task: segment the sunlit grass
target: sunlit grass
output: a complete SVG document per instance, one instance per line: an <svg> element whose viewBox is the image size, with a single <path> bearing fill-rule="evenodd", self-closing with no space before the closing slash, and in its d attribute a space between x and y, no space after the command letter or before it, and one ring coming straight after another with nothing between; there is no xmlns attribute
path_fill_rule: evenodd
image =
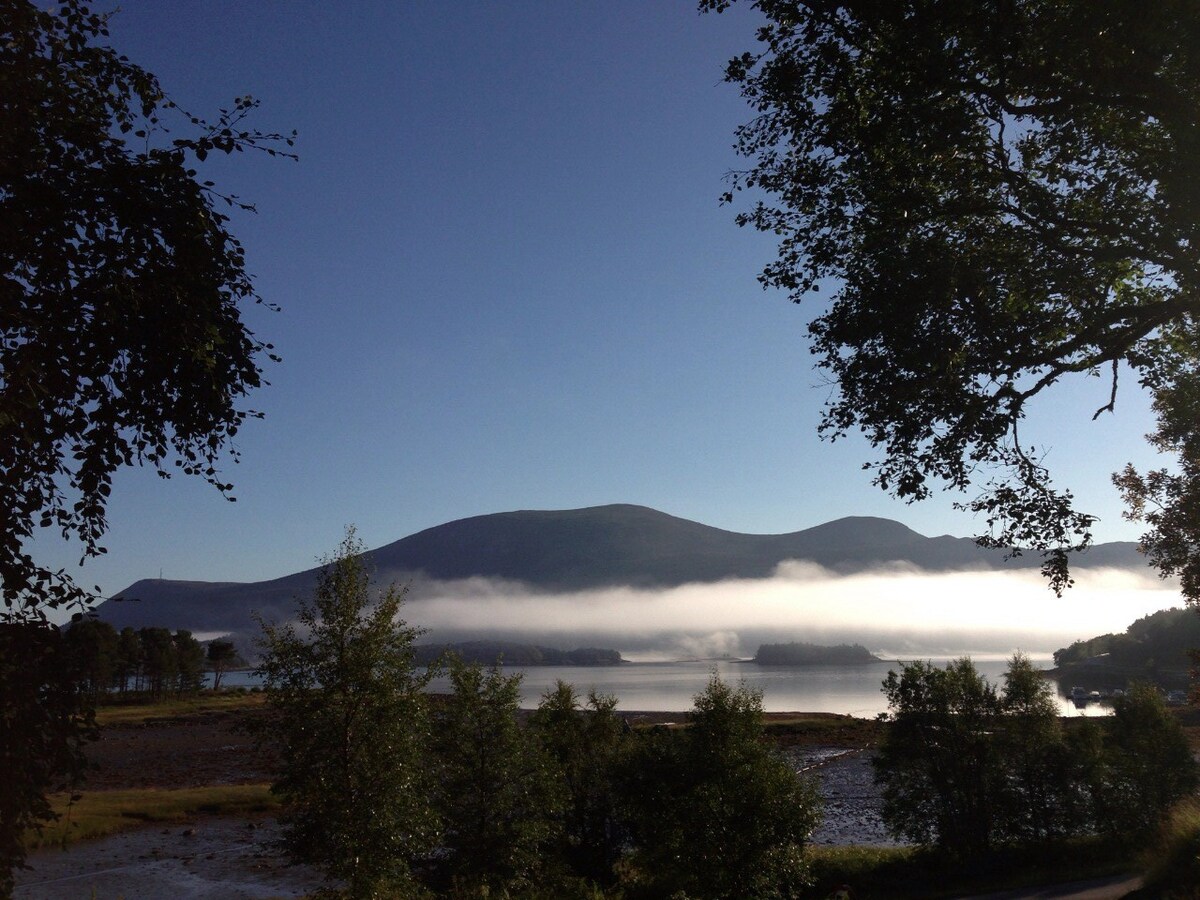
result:
<svg viewBox="0 0 1200 900"><path fill-rule="evenodd" d="M878 741L882 732L882 725L876 720L829 714L767 714L764 721L764 734L782 744L826 744L853 747L863 747Z"/></svg>
<svg viewBox="0 0 1200 900"><path fill-rule="evenodd" d="M1200 895L1200 800L1193 799L1184 802L1175 807L1163 827L1158 840L1147 850L1143 859L1147 872L1145 883L1147 896L1180 897L1192 898Z"/></svg>
<svg viewBox="0 0 1200 900"><path fill-rule="evenodd" d="M204 691L193 697L166 699L160 702L148 703L127 703L117 702L100 706L95 713L98 725L136 724L159 718L173 718L210 713L243 710L261 707L265 701L265 696L262 692Z"/></svg>
<svg viewBox="0 0 1200 900"><path fill-rule="evenodd" d="M181 822L200 814L225 815L243 815L275 811L279 805L266 784L197 787L167 790L159 789L142 789L86 792L72 803L69 794L53 795L51 805L60 818L46 826L41 833L27 832L25 843L29 850L52 846L64 846L80 841L104 837L151 823Z"/></svg>

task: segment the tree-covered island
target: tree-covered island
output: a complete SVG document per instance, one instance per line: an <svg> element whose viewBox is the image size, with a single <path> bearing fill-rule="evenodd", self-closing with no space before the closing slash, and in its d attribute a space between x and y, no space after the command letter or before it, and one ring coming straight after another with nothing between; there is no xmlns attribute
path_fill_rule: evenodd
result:
<svg viewBox="0 0 1200 900"><path fill-rule="evenodd" d="M429 665L447 653L453 654L468 663L476 663L489 666L495 664L521 667L532 666L615 666L626 662L617 650L602 648L581 648L566 650L525 643L495 640L475 640L466 642L422 644L413 647L418 665Z"/></svg>
<svg viewBox="0 0 1200 900"><path fill-rule="evenodd" d="M760 645L752 661L759 665L852 665L884 662L860 644L819 645L801 642Z"/></svg>

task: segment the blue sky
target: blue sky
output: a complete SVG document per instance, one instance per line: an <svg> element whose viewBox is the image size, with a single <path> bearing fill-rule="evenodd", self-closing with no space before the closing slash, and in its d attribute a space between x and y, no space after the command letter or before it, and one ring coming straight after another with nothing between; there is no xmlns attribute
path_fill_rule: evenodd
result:
<svg viewBox="0 0 1200 900"><path fill-rule="evenodd" d="M155 74L179 104L203 115L247 92L262 100L253 124L265 130L299 130L299 163L244 156L210 161L203 174L258 206L259 213L233 219L261 294L283 310L247 309L247 321L284 357L250 405L266 414L238 435L242 463L228 468L238 501L229 503L201 482L124 471L114 485L107 556L84 566L82 580L112 594L140 577L250 581L297 571L336 545L347 522L373 547L454 518L505 510L633 502L731 530L783 533L847 515L891 516L927 534L971 534L978 524L943 499L906 507L873 488L860 466L872 453L859 439L823 444L815 431L828 392L808 353L804 327L822 301L799 307L758 287L754 276L774 253L771 239L734 226L732 210L718 206L723 174L740 164L732 151L733 130L748 114L736 91L720 82L724 60L752 46L755 20L750 10L701 17L690 2L180 2L123 0L111 23L111 43ZM1046 404L1024 435L1052 449L1048 460L1101 522L1099 539L1134 539L1107 475L1128 460L1145 461L1146 403L1127 390L1115 416L1093 425L1090 413L1107 400L1105 382L1083 379ZM47 538L35 548L41 559L67 566L79 550Z"/></svg>

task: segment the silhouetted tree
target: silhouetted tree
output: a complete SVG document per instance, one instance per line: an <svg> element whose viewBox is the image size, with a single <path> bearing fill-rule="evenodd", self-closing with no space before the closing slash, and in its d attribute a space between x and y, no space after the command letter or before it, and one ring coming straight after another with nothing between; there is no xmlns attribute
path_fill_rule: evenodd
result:
<svg viewBox="0 0 1200 900"><path fill-rule="evenodd" d="M999 843L1035 843L1053 837L1089 833L1099 828L1127 828L1129 813L1117 813L1130 791L1120 787L1135 779L1141 749L1162 765L1162 732L1143 724L1138 726L1157 749L1152 753L1145 745L1131 755L1121 751L1122 739L1105 741L1101 729L1088 722L1064 735L1050 686L1023 654L1011 659L1001 694L980 675L968 658L958 659L943 668L925 662L906 663L899 673L889 672L883 691L888 695L887 732L875 760L876 779L883 786L884 820L896 835L923 844L935 844L956 853L974 853Z"/></svg>
<svg viewBox="0 0 1200 900"><path fill-rule="evenodd" d="M5 606L0 621L15 624L64 604L84 607L96 596L62 572L37 563L26 547L37 529L50 528L81 542L84 558L100 554L113 473L122 465L150 465L165 477L177 469L229 491L216 466L249 415L241 400L263 380L259 361L271 351L244 326L243 304L261 302L245 269L244 253L215 202L251 208L198 176L195 166L211 152L285 152L291 138L246 129L245 120L257 103L242 96L210 123L177 109L152 75L106 45L108 15L93 13L82 0L45 4L20 0L0 0L0 510L0 592ZM38 735L22 729L32 766L70 758L76 739L57 724L79 721L68 716ZM16 683L0 685L0 697L21 697L56 691L60 680L31 685L29 670L2 668ZM11 799L33 798L20 790ZM171 134L172 118L183 127Z"/></svg>
<svg viewBox="0 0 1200 900"><path fill-rule="evenodd" d="M895 835L920 843L932 843L960 853L988 849L997 837L1004 768L993 734L1000 725L1001 705L995 689L981 676L968 658L961 658L941 668L921 660L903 665L899 673L890 671L883 687L889 706L887 734L873 762L884 799L883 818Z"/></svg>
<svg viewBox="0 0 1200 900"><path fill-rule="evenodd" d="M520 675L505 676L497 665L487 670L451 656L450 669L452 693L438 711L435 728L438 775L436 801L443 829L442 848L437 865L454 890L487 897L537 884L546 862L544 854L558 833L562 795L551 760L531 734L517 723Z"/></svg>
<svg viewBox="0 0 1200 900"><path fill-rule="evenodd" d="M1147 683L1136 683L1125 695L1114 700L1114 712L1104 750L1104 764L1100 799L1101 823L1117 835L1142 839L1152 837L1174 804L1193 793L1200 784L1200 774L1179 721L1167 709L1158 690Z"/></svg>
<svg viewBox="0 0 1200 900"><path fill-rule="evenodd" d="M1086 783L1087 759L1076 744L1069 744L1064 735L1052 686L1023 654L1017 653L1009 662L999 700L1000 719L996 733L997 755L1002 765L998 814L998 833L1006 840L1031 842L1078 832L1090 827L1089 806L1079 788Z"/></svg>
<svg viewBox="0 0 1200 900"><path fill-rule="evenodd" d="M575 872L596 882L604 883L613 880L613 867L620 855L625 837L619 811L619 796L616 784L617 766L627 748L628 727L616 713L617 697L590 692L585 704L581 704L573 686L560 680L543 697L530 719L530 726L554 762L565 787L561 855Z"/></svg>
<svg viewBox="0 0 1200 900"><path fill-rule="evenodd" d="M834 439L857 429L883 454L872 466L878 486L908 500L928 497L940 484L977 493L965 506L987 519L986 545L1040 552L1056 590L1069 584L1068 551L1089 544L1094 517L1078 509L1070 492L1055 486L1038 450L1019 439L1018 427L1034 399L1072 375L1103 374L1110 389L1096 414L1113 411L1122 370L1150 391L1158 423L1150 443L1177 459L1174 467L1143 474L1129 467L1116 478L1133 515L1149 523L1142 543L1162 574L1179 574L1186 598L1200 598L1200 335L1194 321L1200 311L1200 118L1200 16L1193 4L1076 0L901 0L873 3L814 0L753 0L765 19L756 51L732 58L725 71L755 112L737 132L737 146L750 168L733 174L726 201L747 190L755 201L736 221L779 236L778 256L759 276L764 286L783 288L795 302L835 278L833 301L809 325L819 363L836 386L820 428ZM724 9L731 0L700 0L702 10Z"/></svg>
<svg viewBox="0 0 1200 900"><path fill-rule="evenodd" d="M370 897L412 885L411 867L432 851L437 839L436 816L430 802L430 733L424 691L432 672L415 668L413 645L419 633L398 618L404 592L393 588L376 597L361 557L364 548L350 528L334 557L326 561L318 576L314 602L301 604L296 624L264 624L260 668L269 705L275 714L267 728L280 747L280 774L271 789L284 801L285 845L296 858L319 865L330 877L346 880L352 897Z"/></svg>
<svg viewBox="0 0 1200 900"><path fill-rule="evenodd" d="M115 665L114 678L117 687L122 694L128 689L130 680L134 678L135 691L141 666L141 649L136 632L131 626L126 626L119 634Z"/></svg>
<svg viewBox="0 0 1200 900"><path fill-rule="evenodd" d="M94 702L98 696L112 686L116 673L119 638L114 628L108 623L77 614L70 623L64 639L64 649L75 677Z"/></svg>
<svg viewBox="0 0 1200 900"><path fill-rule="evenodd" d="M271 350L242 324L241 305L261 302L245 269L244 251L213 202L226 199L193 168L210 153L254 149L275 154L292 139L246 129L244 120L257 103L242 97L211 123L183 112L167 97L155 77L106 45L108 15L93 13L82 0L66 0L49 8L24 0L6 0L0 4L0 222L0 463L0 507L7 511L0 529L0 591L8 608L85 604L91 597L64 574L39 565L22 548L37 527L52 527L82 542L85 557L99 554L113 472L122 465L148 464L166 476L178 466L228 493L216 464L249 414L238 403L262 381L259 360Z"/></svg>
<svg viewBox="0 0 1200 900"><path fill-rule="evenodd" d="M208 644L206 656L208 665L213 674L213 690L219 690L222 676L230 666L237 665L240 658L233 643L227 640L215 639Z"/></svg>
<svg viewBox="0 0 1200 900"><path fill-rule="evenodd" d="M144 689L155 699L159 699L167 692L175 689L179 672L179 657L174 637L169 629L160 627L145 627L138 630L138 634L142 663L142 676Z"/></svg>
<svg viewBox="0 0 1200 900"><path fill-rule="evenodd" d="M26 856L24 837L29 829L40 831L45 823L55 818L47 799L48 792L75 788L81 782L85 767L82 745L95 736L92 707L77 678L58 629L41 621L18 622L0 622L0 864L0 897L10 897L13 889L12 871L23 864Z"/></svg>
<svg viewBox="0 0 1200 900"><path fill-rule="evenodd" d="M181 629L174 632L173 639L177 662L176 689L179 694L194 694L202 687L204 678L205 652L203 647L190 631Z"/></svg>
<svg viewBox="0 0 1200 900"><path fill-rule="evenodd" d="M745 686L731 687L714 674L705 690L696 696L689 727L676 732L662 731L640 736L636 748L627 761L623 787L634 845L633 877L627 887L634 897L773 898L797 896L809 880L803 849L821 814L816 789L762 741L762 694Z"/></svg>

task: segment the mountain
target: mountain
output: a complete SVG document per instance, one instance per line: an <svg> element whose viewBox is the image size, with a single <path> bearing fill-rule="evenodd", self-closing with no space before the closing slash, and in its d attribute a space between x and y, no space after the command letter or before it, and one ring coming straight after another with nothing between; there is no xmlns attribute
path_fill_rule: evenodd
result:
<svg viewBox="0 0 1200 900"><path fill-rule="evenodd" d="M889 564L905 564L929 571L1037 567L1036 555L1005 562L1000 554L977 547L971 539L943 536L928 538L895 521L871 517L849 517L788 534L762 535L731 532L634 505L611 505L573 510L505 512L462 519L427 529L368 553L378 583L414 581L413 599L420 599L422 582L483 576L521 582L541 590L567 592L606 586L664 587L696 582L769 577L783 560L805 560L846 575ZM117 627L159 625L202 632L255 630L252 609L269 621L291 618L298 597L311 596L316 568L275 579L252 583L189 582L154 579L138 581L98 608L99 615ZM1099 545L1078 558L1074 565L1144 568L1146 564L1132 543Z"/></svg>

